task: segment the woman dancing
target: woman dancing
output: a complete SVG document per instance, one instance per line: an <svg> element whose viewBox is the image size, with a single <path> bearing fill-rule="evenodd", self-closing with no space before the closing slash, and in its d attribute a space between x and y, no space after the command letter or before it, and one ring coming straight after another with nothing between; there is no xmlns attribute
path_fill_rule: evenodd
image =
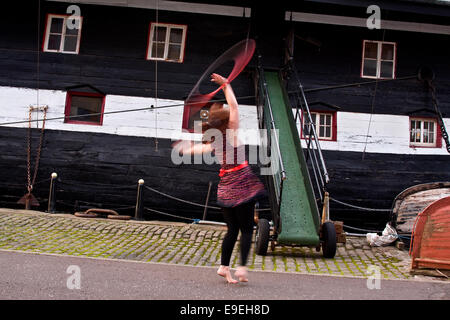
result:
<svg viewBox="0 0 450 320"><path fill-rule="evenodd" d="M217 196L217 202L222 208L224 219L227 225L227 232L222 242L221 265L216 273L225 278L229 284L239 282L232 277L229 265L233 249L240 229L241 233L240 246L240 265L234 274L240 282L248 282L247 260L251 245L253 231L254 205L258 198L265 196L266 192L264 186L245 161L245 146L239 141L237 134L239 127L239 119L238 104L232 88L225 78L213 72L211 80L222 87L229 107L225 108L222 103L213 103L209 112L208 122L203 123L204 132L209 129L216 129L220 131L222 139L218 139L216 134L212 142L201 144L193 144L188 142L174 144L174 147L184 154L209 153L213 152L221 165Z"/></svg>

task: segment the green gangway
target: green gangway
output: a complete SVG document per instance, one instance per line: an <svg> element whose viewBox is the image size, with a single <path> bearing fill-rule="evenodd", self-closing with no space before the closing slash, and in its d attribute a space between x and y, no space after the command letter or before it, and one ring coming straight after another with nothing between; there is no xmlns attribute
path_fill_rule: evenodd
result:
<svg viewBox="0 0 450 320"><path fill-rule="evenodd" d="M279 193L279 216L281 221L277 236L277 242L280 244L310 246L320 246L320 217L307 165L300 141L299 136L291 106L279 71L264 71L265 83L260 85L260 89L265 91L268 96L264 104L264 120L267 128L271 128L270 122L273 121L278 132L278 150L285 176L282 182L282 189Z"/></svg>

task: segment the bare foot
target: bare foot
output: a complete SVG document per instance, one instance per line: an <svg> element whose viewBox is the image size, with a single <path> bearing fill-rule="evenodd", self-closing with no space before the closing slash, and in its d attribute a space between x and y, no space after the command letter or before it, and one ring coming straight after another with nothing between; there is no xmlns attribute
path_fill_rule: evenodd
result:
<svg viewBox="0 0 450 320"><path fill-rule="evenodd" d="M218 275L223 277L226 278L227 282L233 284L237 283L238 281L232 278L230 270L228 266L223 266L221 265L218 270L217 273Z"/></svg>
<svg viewBox="0 0 450 320"><path fill-rule="evenodd" d="M240 266L239 268L238 266L236 273L235 271L235 276L238 277L239 281L242 282L248 282L248 272L246 267L244 266Z"/></svg>

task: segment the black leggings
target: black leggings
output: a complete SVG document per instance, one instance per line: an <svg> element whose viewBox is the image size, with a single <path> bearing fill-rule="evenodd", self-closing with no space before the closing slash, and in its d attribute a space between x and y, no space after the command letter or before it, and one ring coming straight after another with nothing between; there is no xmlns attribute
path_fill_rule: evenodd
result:
<svg viewBox="0 0 450 320"><path fill-rule="evenodd" d="M234 246L240 230L241 232L240 246L241 260L241 265L245 267L250 249L252 240L254 220L254 202L250 202L231 208L223 208L223 216L228 228L228 230L223 240L222 246L221 265L229 266L230 261Z"/></svg>

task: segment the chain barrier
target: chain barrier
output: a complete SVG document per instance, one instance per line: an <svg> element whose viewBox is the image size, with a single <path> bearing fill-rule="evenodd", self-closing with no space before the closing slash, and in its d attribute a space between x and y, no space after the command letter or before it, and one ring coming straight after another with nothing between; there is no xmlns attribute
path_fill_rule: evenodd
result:
<svg viewBox="0 0 450 320"><path fill-rule="evenodd" d="M347 206L352 208L361 210L365 211L382 212L390 212L393 210L389 209L380 209L368 208L354 205L337 200L331 197L330 196L330 200L331 200L342 205Z"/></svg>
<svg viewBox="0 0 450 320"><path fill-rule="evenodd" d="M36 179L40 161L43 143L43 139L48 106L35 108L30 105L29 112L29 120L27 142L27 186L28 194L31 194ZM36 157L34 171L32 179L31 176L31 133L32 113L35 109L36 110L40 111L41 109L44 113L42 123L38 148L36 153Z"/></svg>
<svg viewBox="0 0 450 320"><path fill-rule="evenodd" d="M448 134L446 130L444 121L441 112L439 111L438 104L436 96L436 90L434 85L430 79L427 79L427 83L432 95L432 102L436 113L438 117L438 120L442 136L446 144L446 149L450 154L450 143Z"/></svg>
<svg viewBox="0 0 450 320"><path fill-rule="evenodd" d="M167 213L157 210L145 207L143 208L147 211L148 211L159 214L172 217L175 218L182 219L190 221L197 221L197 219L194 219L180 216Z"/></svg>
<svg viewBox="0 0 450 320"><path fill-rule="evenodd" d="M116 186L113 186L105 184L91 184L83 183L83 186L96 188L97 187L101 187L111 189L120 189L131 188L135 188L135 185ZM60 184L72 186L79 186L80 184L68 182L62 180L58 178L57 182Z"/></svg>
<svg viewBox="0 0 450 320"><path fill-rule="evenodd" d="M147 189L151 191L174 200L188 204L199 207L217 210L221 210L221 208L220 207L212 206L207 206L186 200L175 197L162 192L150 187L146 186L143 186ZM260 209L256 209L256 211L260 212L263 211L269 211L272 209L268 208L264 208Z"/></svg>
<svg viewBox="0 0 450 320"><path fill-rule="evenodd" d="M193 202L186 200L181 199L164 193L153 188L147 186L143 186L147 189L151 191L159 194L168 198L181 202L195 206L202 207L207 207L208 209L221 210L221 208L213 206L207 206Z"/></svg>

